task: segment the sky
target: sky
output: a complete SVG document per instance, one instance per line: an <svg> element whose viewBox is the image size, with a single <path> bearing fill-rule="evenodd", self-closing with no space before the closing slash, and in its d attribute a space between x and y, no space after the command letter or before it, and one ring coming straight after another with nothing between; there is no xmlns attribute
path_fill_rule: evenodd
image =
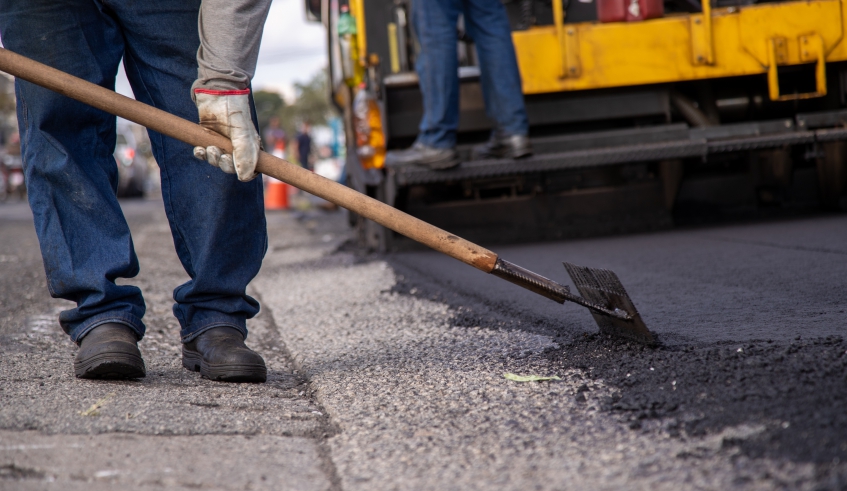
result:
<svg viewBox="0 0 847 491"><path fill-rule="evenodd" d="M253 90L271 90L281 93L288 101L294 97L294 82L305 82L326 65L326 31L322 24L306 21L304 0L273 0L263 33L256 73L253 80ZM122 67L119 71L116 90L127 96L133 96Z"/></svg>
<svg viewBox="0 0 847 491"><path fill-rule="evenodd" d="M294 82L305 82L326 65L326 35L324 27L319 23L308 22L305 17L304 0L273 0L263 34L256 73L253 80L254 90L271 90L279 92L289 99L294 96ZM121 66L118 76L116 90L120 93L132 97L130 86Z"/></svg>
<svg viewBox="0 0 847 491"><path fill-rule="evenodd" d="M289 96L293 95L293 82L306 82L317 72L326 66L326 30L322 24L305 21L305 0L274 0L264 30L256 74L252 84L257 90L262 88L280 91Z"/></svg>

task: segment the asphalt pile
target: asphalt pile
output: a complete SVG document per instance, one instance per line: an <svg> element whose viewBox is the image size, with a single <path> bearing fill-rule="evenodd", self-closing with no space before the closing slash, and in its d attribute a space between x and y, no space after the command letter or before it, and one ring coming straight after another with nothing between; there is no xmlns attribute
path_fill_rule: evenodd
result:
<svg viewBox="0 0 847 491"><path fill-rule="evenodd" d="M563 345L561 349L548 354L552 363L564 369L578 368L620 390L604 401L603 409L619 415L634 430L651 428L648 422L662 420L662 427L675 436L683 433L694 436L720 432L723 428L741 425L764 425L764 430L754 438L728 444L737 446L746 456L780 458L831 466L841 474L843 485L847 487L847 467L838 464L847 463L847 370L847 341L837 336L807 340L797 339L789 343L770 341L719 344L707 346L681 346L648 348L594 334Z"/></svg>

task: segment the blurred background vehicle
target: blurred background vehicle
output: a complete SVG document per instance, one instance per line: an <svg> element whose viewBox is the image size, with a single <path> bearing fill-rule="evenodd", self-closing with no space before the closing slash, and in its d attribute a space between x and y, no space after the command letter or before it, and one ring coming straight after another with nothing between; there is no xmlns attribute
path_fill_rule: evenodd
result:
<svg viewBox="0 0 847 491"><path fill-rule="evenodd" d="M0 154L0 201L6 201L10 196L17 195L22 201L26 196L26 189L22 163L20 141L18 133L13 133L3 148Z"/></svg>
<svg viewBox="0 0 847 491"><path fill-rule="evenodd" d="M138 139L135 131L129 122L119 119L117 126L117 136L114 156L118 167L119 179L117 194L120 198L135 197L143 197L149 189L148 177L150 173L148 169L148 159L146 155L149 151L149 144Z"/></svg>

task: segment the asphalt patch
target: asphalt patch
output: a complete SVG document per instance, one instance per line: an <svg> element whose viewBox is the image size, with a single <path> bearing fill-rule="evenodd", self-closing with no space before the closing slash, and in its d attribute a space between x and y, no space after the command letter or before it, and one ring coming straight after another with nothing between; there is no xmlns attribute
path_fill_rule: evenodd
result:
<svg viewBox="0 0 847 491"><path fill-rule="evenodd" d="M562 369L578 368L620 390L605 401L604 409L620 415L634 431L655 427L647 422L662 420L661 428L675 437L683 433L696 436L716 433L725 428L742 425L764 425L765 429L755 437L736 442L741 451L749 457L785 458L793 461L820 464L847 463L847 346L844 338L834 337L780 343L765 341L740 344L726 343L708 346L665 347L649 348L595 334L563 344L561 349L547 354L552 364Z"/></svg>
<svg viewBox="0 0 847 491"><path fill-rule="evenodd" d="M560 348L546 352L551 374L576 369L614 389L613 394L604 400L600 409L619 418L633 431L662 434L675 438L714 435L735 427L757 428L743 438L723 437L722 450L752 458L771 458L814 464L817 476L816 489L847 490L847 341L838 336L808 339L797 338L791 341L762 340L739 343L728 342L650 347L597 333L584 334L552 324L547 319L515 312L498 302L461 292L460 285L453 285L388 256L387 260L398 274L393 292L447 303L453 312L452 324L457 327L488 326L495 329L520 330L552 336ZM580 388L576 397L583 400L590 388L586 385ZM697 453L677 456L684 459L698 459Z"/></svg>

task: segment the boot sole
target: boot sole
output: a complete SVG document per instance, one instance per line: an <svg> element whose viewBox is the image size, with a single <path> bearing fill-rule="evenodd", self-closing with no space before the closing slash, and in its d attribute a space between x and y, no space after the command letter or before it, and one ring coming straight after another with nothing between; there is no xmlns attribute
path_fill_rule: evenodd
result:
<svg viewBox="0 0 847 491"><path fill-rule="evenodd" d="M453 168L461 164L457 155L451 153L451 155L432 160L426 160L417 162L414 164L432 170L444 170Z"/></svg>
<svg viewBox="0 0 847 491"><path fill-rule="evenodd" d="M191 371L200 372L202 377L217 381L262 383L266 381L267 375L267 368L263 365L252 364L246 365L212 365L203 360L201 354L184 350L182 360L183 367Z"/></svg>
<svg viewBox="0 0 847 491"><path fill-rule="evenodd" d="M493 159L497 160L502 159L507 159L520 160L533 156L533 150L525 150L517 153L510 150L504 150L502 151L491 152L486 154L475 154L472 156L472 160L489 160Z"/></svg>
<svg viewBox="0 0 847 491"><path fill-rule="evenodd" d="M101 353L84 360L78 360L74 362L75 377L85 379L131 379L142 378L146 376L146 368L142 358L136 355L128 353Z"/></svg>

